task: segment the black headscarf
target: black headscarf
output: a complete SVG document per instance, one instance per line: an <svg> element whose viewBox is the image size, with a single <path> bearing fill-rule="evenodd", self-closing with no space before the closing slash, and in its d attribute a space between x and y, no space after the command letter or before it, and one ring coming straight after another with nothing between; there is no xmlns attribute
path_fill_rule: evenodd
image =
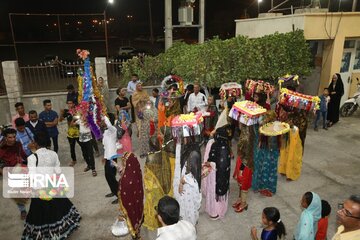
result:
<svg viewBox="0 0 360 240"><path fill-rule="evenodd" d="M225 126L217 129L214 138L215 142L212 144L210 152L208 161L216 163L216 200L218 201L222 198L226 198L226 195L229 189L230 175L230 171L231 155L230 157L231 150L229 146L228 142L231 137L231 129L229 125Z"/></svg>
<svg viewBox="0 0 360 240"><path fill-rule="evenodd" d="M193 176L197 181L199 188L200 191L201 187L201 162L202 164L201 158L201 154L199 144L192 142L185 144L182 146L181 153L181 172L186 162L186 173L192 173Z"/></svg>

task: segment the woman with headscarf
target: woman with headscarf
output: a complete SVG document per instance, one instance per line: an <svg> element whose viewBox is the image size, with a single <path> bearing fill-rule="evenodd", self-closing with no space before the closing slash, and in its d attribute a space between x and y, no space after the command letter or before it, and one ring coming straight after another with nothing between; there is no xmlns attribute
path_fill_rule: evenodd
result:
<svg viewBox="0 0 360 240"><path fill-rule="evenodd" d="M150 98L146 91L145 92L142 88L142 82L138 81L136 85L136 91L133 93L132 98L132 103L135 109L135 116L137 127L138 133L138 137L141 124L141 121L140 121L143 117L144 103L145 101L145 103L150 100Z"/></svg>
<svg viewBox="0 0 360 240"><path fill-rule="evenodd" d="M317 226L318 222L321 217L321 200L317 193L311 192L306 192L303 196L301 202L301 207L304 208L299 221L296 228L295 233L294 239L297 240L310 240L315 239L315 237L317 230Z"/></svg>
<svg viewBox="0 0 360 240"><path fill-rule="evenodd" d="M139 123L139 141L140 157L143 158L150 152L150 122L154 122L155 114L155 109L151 101L149 100L147 101L141 101L138 105L139 109L141 109L141 117L137 120Z"/></svg>
<svg viewBox="0 0 360 240"><path fill-rule="evenodd" d="M133 239L140 239L140 231L144 216L144 193L142 175L141 167L139 161L133 153L126 152L121 158L121 162L119 165L114 162L112 163L117 166L117 167L120 172L119 186L118 195L121 213L122 213L119 217L119 221L125 219L128 228Z"/></svg>
<svg viewBox="0 0 360 240"><path fill-rule="evenodd" d="M144 180L145 194L144 217L144 226L150 230L154 230L161 226L159 222L156 217L157 213L155 209L159 200L166 195L169 196L173 196L173 185L175 158L175 148L174 141L172 140L162 146L161 150L154 152L149 153L147 156L144 168Z"/></svg>
<svg viewBox="0 0 360 240"><path fill-rule="evenodd" d="M341 98L343 96L344 92L344 86L341 77L342 76L338 73L337 73L333 75L332 80L328 88L330 95L330 101L328 104L328 110L327 114L328 126L331 127L331 126L339 121L339 113Z"/></svg>
<svg viewBox="0 0 360 240"><path fill-rule="evenodd" d="M212 166L213 169L204 181L206 187L203 191L206 198L205 206L205 210L209 215L212 220L216 220L224 217L227 211L229 193L231 155L230 156L231 150L228 142L231 136L231 128L229 124L227 124L216 129L214 137L214 141L208 154L207 164Z"/></svg>
<svg viewBox="0 0 360 240"><path fill-rule="evenodd" d="M252 188L254 191L258 191L263 195L269 197L276 193L277 183L277 169L279 154L279 137L268 137L260 135L259 129L260 129L259 123L254 126L255 137L254 138L254 170L252 178ZM276 117L275 113L272 111L268 111L262 124L274 121Z"/></svg>
<svg viewBox="0 0 360 240"><path fill-rule="evenodd" d="M126 110L120 110L119 112L117 125L118 124L124 131L124 132L122 136L118 141L120 147L117 151L118 154L122 154L126 152L132 152L132 141L130 135L129 130L131 127L131 123L130 116Z"/></svg>
<svg viewBox="0 0 360 240"><path fill-rule="evenodd" d="M199 217L199 210L201 206L201 202L202 196L200 191L201 189L201 154L199 145L191 139L190 137L183 139L184 142L183 146L180 139L176 146L176 156L175 165L173 186L174 192L174 196L180 205L180 215L183 219L189 221L195 226L197 222Z"/></svg>

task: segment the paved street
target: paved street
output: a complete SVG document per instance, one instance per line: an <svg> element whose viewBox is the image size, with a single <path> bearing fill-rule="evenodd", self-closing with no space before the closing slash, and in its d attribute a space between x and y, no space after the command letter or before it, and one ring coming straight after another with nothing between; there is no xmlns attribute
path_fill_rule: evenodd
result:
<svg viewBox="0 0 360 240"><path fill-rule="evenodd" d="M260 226L262 208L269 206L280 208L281 218L285 224L288 234L287 239L292 239L293 232L301 213L300 200L305 191L316 191L320 197L329 201L333 209L329 223L328 237L334 234L336 227L336 212L337 204L352 194L360 194L360 113L356 116L346 119L342 118L339 123L327 131L321 129L315 133L312 128L308 128L303 161L302 175L299 180L292 182L287 182L285 178L279 176L277 194L271 198L266 198L252 192L249 195L249 210L239 214L235 213L230 205L225 219L218 221L211 221L201 207L200 218L197 227L198 239L210 240L227 239L233 240L238 239L245 240L250 239L250 226ZM109 230L117 215L118 206L110 203L113 199L108 199L103 196L109 192L104 175L103 167L100 162L100 157L96 160L98 173L97 177L92 177L90 172L86 173L81 172L85 165L82 160L79 147L77 145L78 163L75 167L75 196L72 201L82 215L81 227L69 238L75 240L90 239L115 239ZM17 206L9 199L0 198L1 215L0 222L0 238L6 240L19 239L21 235L23 224L20 220ZM61 163L66 166L69 161L70 155L65 132L66 128L65 123L61 123L60 149L59 154ZM238 193L236 181L232 180L231 184L230 203L234 201ZM142 233L144 239L155 239L156 233L150 232L143 228ZM236 162L232 161L232 169ZM127 237L121 239L131 239ZM2 191L2 179L1 186Z"/></svg>

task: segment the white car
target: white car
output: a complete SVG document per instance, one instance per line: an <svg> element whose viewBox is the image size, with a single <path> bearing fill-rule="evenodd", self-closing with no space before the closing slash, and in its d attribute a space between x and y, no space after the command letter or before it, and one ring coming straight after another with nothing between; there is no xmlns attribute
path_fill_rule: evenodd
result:
<svg viewBox="0 0 360 240"><path fill-rule="evenodd" d="M136 49L130 46L123 46L119 48L118 56L119 55L127 55L131 53L136 50Z"/></svg>

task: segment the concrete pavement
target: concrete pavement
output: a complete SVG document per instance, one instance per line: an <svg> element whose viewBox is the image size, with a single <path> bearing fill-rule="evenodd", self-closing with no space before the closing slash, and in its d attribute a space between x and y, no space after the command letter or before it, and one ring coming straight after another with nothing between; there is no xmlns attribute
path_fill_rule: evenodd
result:
<svg viewBox="0 0 360 240"><path fill-rule="evenodd" d="M303 160L302 174L299 180L291 182L286 181L284 177L279 176L277 190L277 194L271 198L267 198L253 192L249 192L249 210L239 214L234 212L230 205L226 216L223 220L213 221L205 214L203 206L200 212L200 218L197 227L198 239L203 240L227 239L232 240L238 239L245 240L250 239L250 226L260 226L262 209L268 206L273 206L280 209L281 217L287 229L287 239L291 239L301 213L300 200L303 194L307 191L317 192L321 198L328 200L332 207L332 211L329 222L328 237L331 238L335 232L336 226L336 212L337 204L345 199L351 194L360 194L360 113L350 118L341 118L340 122L327 131L321 129L316 133L312 128L308 129ZM118 206L110 203L113 199L105 198L104 195L110 192L105 180L103 168L100 162L100 158L96 159L98 177L92 177L90 172L86 173L82 172L84 165L78 145L77 148L78 163L75 167L75 197L71 200L78 209L82 216L81 226L69 239L130 239L130 237L116 238L111 235L110 228L118 214ZM6 240L19 239L22 233L23 224L19 217L19 213L15 204L9 199L0 198L1 215L0 222L0 238ZM66 135L66 126L64 122L60 127L61 131L59 157L62 165L67 165L70 159L70 155ZM231 180L230 203L234 201L238 193L236 181ZM156 233L142 228L143 239L156 239ZM232 168L235 168L235 161L232 161ZM1 188L2 192L2 180L0 180ZM136 146L136 139L133 144Z"/></svg>

